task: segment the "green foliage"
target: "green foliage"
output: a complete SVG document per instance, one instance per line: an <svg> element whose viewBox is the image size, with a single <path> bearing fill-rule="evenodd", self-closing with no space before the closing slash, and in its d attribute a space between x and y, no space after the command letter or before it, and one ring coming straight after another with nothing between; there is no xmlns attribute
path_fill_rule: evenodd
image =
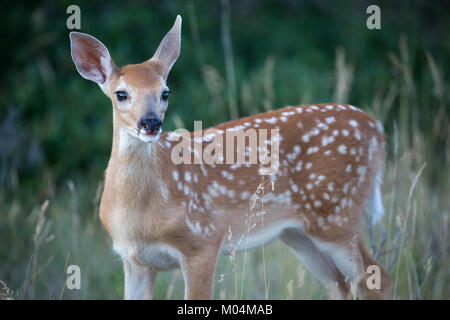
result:
<svg viewBox="0 0 450 320"><path fill-rule="evenodd" d="M193 120L203 120L204 128L230 119L229 81L226 75L226 63L233 63L236 85L235 99L240 117L287 105L335 101L356 104L380 119L386 128L388 157L384 192L387 214L382 224L375 229L371 241L384 266L389 267L396 286L396 298L450 298L448 167L450 155L449 111L450 7L443 1L381 1L382 30L366 29L366 6L354 1L231 1L230 30L234 60L224 54L221 22L223 11L219 1L133 1L126 2L86 2L81 3L82 31L94 35L106 45L117 65L142 62L150 57L178 14L183 16L182 53L168 80L172 92L164 129L173 130L179 118L188 129L193 129ZM0 5L3 25L0 31L4 45L0 53L2 67L0 105L0 280L4 280L19 298L121 298L123 284L120 260L111 252L109 240L98 219L98 206L102 180L111 147L112 119L110 102L96 85L80 77L72 63L66 22L68 1L36 1L32 2L4 2ZM269 298L325 298L328 293L307 273L303 281L299 281L302 270L294 256L278 243L266 247L266 260L270 291ZM216 286L216 298L240 298L240 288L242 257L238 255L235 269L226 256L220 259L216 277L225 277ZM260 250L250 254L245 277L245 298L264 298L264 283ZM180 273L167 272L158 279L155 290L156 298L183 298L183 285ZM66 261L81 266L83 273L82 291L63 291ZM36 250L33 240L42 202L50 200ZM411 192L412 182L424 162L425 167L415 187ZM348 87L341 92L337 88L348 81ZM384 238L385 247L377 247Z"/></svg>

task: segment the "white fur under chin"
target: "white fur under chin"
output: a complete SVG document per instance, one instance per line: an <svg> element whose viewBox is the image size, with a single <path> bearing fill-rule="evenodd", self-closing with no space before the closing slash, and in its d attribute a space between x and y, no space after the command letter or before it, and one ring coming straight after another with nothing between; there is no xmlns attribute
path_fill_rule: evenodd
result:
<svg viewBox="0 0 450 320"><path fill-rule="evenodd" d="M162 130L161 128L156 136L151 136L147 135L139 134L138 138L143 142L148 143L152 143L157 141L160 137Z"/></svg>
<svg viewBox="0 0 450 320"><path fill-rule="evenodd" d="M124 154L128 153L131 149L138 146L138 144L145 143L150 145L155 142L159 139L162 132L162 129L160 129L157 135L153 136L143 135L141 134L137 135L133 133L131 133L127 130L123 128L120 131L119 154Z"/></svg>

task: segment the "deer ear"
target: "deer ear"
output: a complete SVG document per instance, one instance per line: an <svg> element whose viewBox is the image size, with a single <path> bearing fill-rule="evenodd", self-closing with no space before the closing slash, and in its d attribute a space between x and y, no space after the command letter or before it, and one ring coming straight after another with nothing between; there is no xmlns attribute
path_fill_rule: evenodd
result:
<svg viewBox="0 0 450 320"><path fill-rule="evenodd" d="M167 78L168 74L173 65L179 56L180 52L181 36L181 31L182 19L180 15L177 15L175 22L173 26L163 39L160 44L152 58L149 60L157 63L160 67L161 74L165 80Z"/></svg>
<svg viewBox="0 0 450 320"><path fill-rule="evenodd" d="M101 42L91 35L77 32L71 32L69 36L70 37L71 51L71 55L78 71L82 77L95 82L102 86L106 83L109 78L116 68L115 64L114 64L106 47Z"/></svg>

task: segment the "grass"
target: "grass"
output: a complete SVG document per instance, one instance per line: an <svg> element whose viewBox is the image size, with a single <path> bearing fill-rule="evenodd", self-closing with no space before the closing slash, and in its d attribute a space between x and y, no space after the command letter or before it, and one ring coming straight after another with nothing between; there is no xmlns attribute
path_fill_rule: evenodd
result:
<svg viewBox="0 0 450 320"><path fill-rule="evenodd" d="M418 78L412 64L406 37L400 37L398 52L388 52L391 79L383 85L377 85L374 93L360 106L383 122L386 130L386 146L387 154L383 193L386 213L381 222L374 227L364 226L366 240L376 258L393 276L393 299L450 299L449 178L450 140L448 83L441 63L437 62L429 52L421 52L427 64L426 74ZM45 169L37 187L31 189L21 184L14 169L9 172L9 189L0 190L0 295L1 299L118 299L122 297L123 279L121 260L112 252L111 241L98 220L98 209L102 185L98 176L82 176L57 184L51 169ZM330 295L302 266L290 250L278 240L263 247L243 253L220 257L216 270L215 299L324 299ZM277 71L275 57L269 56L261 67L239 81L239 91L236 84L226 6L227 2L222 0L222 39L225 51L226 79L222 78L216 68L205 63L200 49L196 54L202 71L202 80L210 95L212 108L217 111L204 117L217 116L221 111L230 119L238 113L251 114L271 109L285 95L275 89ZM337 47L335 65L321 80L323 88L331 88L329 100L345 102L360 86L354 63L346 60L345 51ZM184 285L180 270L160 273L155 288L155 299L183 299ZM69 264L79 265L82 272L81 290L69 290L65 289L66 269ZM298 103L314 102L314 75L307 85L299 78L290 85L299 89ZM199 42L194 8L190 7L190 27ZM169 110L168 115L173 122L182 125L185 120L178 114ZM424 125L422 117L430 117L430 110L438 110L431 114L431 126ZM47 200L39 201L43 194L51 196Z"/></svg>

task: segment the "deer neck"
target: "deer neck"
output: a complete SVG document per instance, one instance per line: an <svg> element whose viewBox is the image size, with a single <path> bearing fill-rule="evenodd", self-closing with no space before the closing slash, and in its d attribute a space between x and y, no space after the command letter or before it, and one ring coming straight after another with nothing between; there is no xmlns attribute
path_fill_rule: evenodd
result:
<svg viewBox="0 0 450 320"><path fill-rule="evenodd" d="M158 195L158 186L162 180L161 171L161 155L162 151L158 142L150 143L145 143L130 135L122 125L115 114L113 117L113 141L110 161L108 165L106 181L119 188L126 198L130 195L134 198L149 198L149 195ZM129 203L143 203L138 201L126 201Z"/></svg>

